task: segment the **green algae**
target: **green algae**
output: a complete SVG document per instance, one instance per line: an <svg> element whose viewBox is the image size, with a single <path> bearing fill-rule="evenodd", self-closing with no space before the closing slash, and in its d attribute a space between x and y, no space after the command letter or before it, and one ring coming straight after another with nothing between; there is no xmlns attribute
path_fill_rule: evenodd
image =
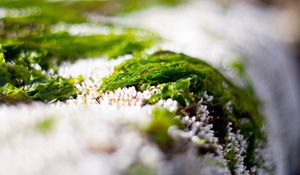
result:
<svg viewBox="0 0 300 175"><path fill-rule="evenodd" d="M13 1L5 0L0 2L0 7L4 9L5 15L0 18L0 38L2 47L6 50L5 55L7 61L19 59L23 62L38 64L45 70L51 69L58 70L54 65L67 61L74 61L81 58L103 56L109 58L115 58L127 54L133 54L144 50L153 46L159 39L156 35L147 31L108 23L98 22L100 23L91 22L87 17L87 13L106 14L105 10L114 9L116 5L122 5L115 9L115 13L109 13L114 14L123 11L119 8L130 6L132 0L128 0L129 4L124 1L51 1L36 0L30 1L21 0ZM99 28L105 28L108 32L96 34L85 34L71 35L67 28L58 32L54 30L62 24L68 27L72 27L72 24L93 25ZM154 4L170 4L170 2L175 2L178 0L159 0ZM33 54L35 58L31 58Z"/></svg>
<svg viewBox="0 0 300 175"><path fill-rule="evenodd" d="M0 79L1 103L10 103L18 101L26 101L37 100L47 102L63 100L76 96L76 91L73 79L64 78L57 75L58 69L58 65L66 61L73 62L79 59L97 57L114 58L128 54L136 54L152 47L160 39L154 34L144 30L112 24L96 23L91 23L87 17L87 13L91 13L96 12L102 14L106 14L106 9L114 8L110 4L114 2L102 1L42 1L38 0L28 1L21 0L15 1L7 1L5 0L0 2L0 6L6 14L0 18L0 44L2 48L0 58ZM92 25L98 28L104 28L106 32L94 34L71 34L68 30L73 24ZM124 11L117 7L115 13L109 12L109 14L113 14ZM175 2L174 0L167 0L162 3ZM60 25L66 26L60 30ZM124 1L113 3L125 3Z"/></svg>
<svg viewBox="0 0 300 175"><path fill-rule="evenodd" d="M115 58L127 54L133 54L144 50L151 47L159 41L159 37L149 31L122 26L118 26L111 24L94 24L95 27L102 28L108 32L96 34L83 34L73 35L68 32L68 27L73 26L65 24L66 28L56 32L52 31L59 26L48 25L43 22L39 23L16 18L4 18L0 24L0 31L1 45L7 51L4 53L7 60L20 60L23 62L36 63L46 70L50 68L55 69L55 64L59 64L65 61L74 61L82 58L103 56L109 58Z"/></svg>
<svg viewBox="0 0 300 175"><path fill-rule="evenodd" d="M179 79L179 80L175 82L165 83L160 84L156 87L161 90L160 92L153 95L148 101L150 103L154 103L161 99L166 99L171 98L177 101L179 104L184 105L188 104L194 100L195 100L192 93L191 93L189 88L190 86L190 78L185 78L187 79Z"/></svg>
<svg viewBox="0 0 300 175"><path fill-rule="evenodd" d="M82 36L73 36L66 32L50 33L45 33L34 36L22 37L4 37L2 41L2 46L7 52L3 53L8 60L12 60L25 55L21 60L33 63L38 63L41 67L46 68L52 67L54 61L58 64L64 61L74 61L81 58L103 56L110 58L113 58L127 54L131 54L143 51L145 49L150 47L155 43L156 39L155 35L136 29L125 29L119 34L114 33L108 34L101 34ZM32 60L30 56L33 52L36 56Z"/></svg>
<svg viewBox="0 0 300 175"><path fill-rule="evenodd" d="M48 101L65 100L75 95L74 85L68 79L51 75L46 75L43 71L52 70L57 73L58 65L65 61L74 61L83 58L89 57L104 56L108 58L112 58L127 54L134 54L152 46L156 41L156 36L142 30L129 28L124 28L121 33L102 34L82 36L73 36L66 32L62 32L52 33L47 31L37 32L23 32L21 36L13 34L9 34L10 31L4 35L0 35L2 46L4 50L1 54L0 65L1 65L0 74L1 75L0 82L1 87L7 83L11 84L10 88L2 88L3 93L7 98L9 93L4 91L9 89L12 90L12 86L17 88L23 85L24 92L20 93L29 98L27 99L35 100ZM3 101L14 101L18 99L12 100L2 97ZM40 67L41 70L36 70L35 66ZM60 89L63 91L55 91L55 89Z"/></svg>
<svg viewBox="0 0 300 175"><path fill-rule="evenodd" d="M4 84L6 85L0 87L0 104L2 103L11 104L13 103L22 101L22 102L30 100L28 98L28 96L25 91L21 88L18 88L9 83Z"/></svg>
<svg viewBox="0 0 300 175"><path fill-rule="evenodd" d="M261 129L263 126L263 118L259 110L259 102L251 88L241 88L231 82L214 68L203 61L182 54L166 51L162 51L154 54L148 54L140 55L125 61L116 67L114 73L108 77L104 78L100 90L113 90L124 87L136 86L137 90L142 91L152 86L156 86L161 91L153 96L145 103L154 103L161 99L171 98L175 100L180 104L178 113L183 116L189 113L193 115L196 113L196 105L205 92L214 98L210 101L206 101L206 105L213 111L211 114L216 120L213 126L219 126L214 128L221 143L225 145L227 132L226 128L228 121L232 122L234 131L240 130L249 144L245 161L245 164L250 167L255 165L255 149L260 141L265 139L265 135ZM229 153L227 157L232 158ZM218 118L223 115L222 119Z"/></svg>
<svg viewBox="0 0 300 175"><path fill-rule="evenodd" d="M60 100L65 100L71 97L76 97L76 89L74 85L74 80L65 78L55 75L50 75L43 71L35 69L25 64L17 64L13 62L7 62L1 49L0 60L1 64L0 71L1 76L0 79L0 103L13 103L23 101L39 100L40 101L48 102Z"/></svg>

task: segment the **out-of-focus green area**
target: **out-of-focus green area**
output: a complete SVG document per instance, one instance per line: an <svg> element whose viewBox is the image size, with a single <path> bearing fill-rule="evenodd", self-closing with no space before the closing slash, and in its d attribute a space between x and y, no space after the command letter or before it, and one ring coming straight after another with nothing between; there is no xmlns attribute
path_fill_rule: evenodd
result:
<svg viewBox="0 0 300 175"><path fill-rule="evenodd" d="M42 22L49 23L66 22L73 23L86 22L88 14L94 14L107 16L123 14L144 8L153 6L158 5L173 6L180 3L187 1L185 0L108 0L86 1L74 1L70 0L62 1L31 0L18 0L14 1L10 0L2 0L0 3L0 7L8 9L9 16L15 16L16 14L20 14L26 17L28 21ZM16 9L20 10L18 13Z"/></svg>

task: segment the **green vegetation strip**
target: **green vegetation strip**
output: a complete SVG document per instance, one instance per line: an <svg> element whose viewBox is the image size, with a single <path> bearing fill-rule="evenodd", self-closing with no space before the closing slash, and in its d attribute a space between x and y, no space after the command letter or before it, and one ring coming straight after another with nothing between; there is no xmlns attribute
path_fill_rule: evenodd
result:
<svg viewBox="0 0 300 175"><path fill-rule="evenodd" d="M74 84L74 80L70 79L63 78L59 76L55 76L47 75L44 71L35 69L30 67L25 64L16 63L12 62L6 62L3 51L2 49L0 52L0 103L13 103L21 101L25 101L38 100L47 102L61 100L65 100L71 97L76 96L76 90Z"/></svg>
<svg viewBox="0 0 300 175"><path fill-rule="evenodd" d="M42 23L53 24L61 22L72 23L82 23L88 21L88 15L92 14L109 16L127 13L141 9L157 5L172 6L185 2L187 0L108 0L86 1L69 0L63 1L31 0L0 0L0 7L8 9L8 17L13 17L17 14L28 21L33 21L39 23L44 22ZM18 12L15 10L19 10Z"/></svg>
<svg viewBox="0 0 300 175"><path fill-rule="evenodd" d="M53 69L53 63L55 62L59 64L64 61L74 61L81 58L104 56L108 58L113 58L127 54L131 54L142 51L147 48L151 47L155 42L155 36L147 32L136 29L124 29L121 33L101 34L83 36L77 35L73 36L66 32L51 33L49 32L43 32L36 35L17 37L4 36L2 42L2 47L7 51L4 53L7 60L16 60L16 59L38 63L42 68L47 69L51 66ZM36 58L31 59L30 55L34 54Z"/></svg>

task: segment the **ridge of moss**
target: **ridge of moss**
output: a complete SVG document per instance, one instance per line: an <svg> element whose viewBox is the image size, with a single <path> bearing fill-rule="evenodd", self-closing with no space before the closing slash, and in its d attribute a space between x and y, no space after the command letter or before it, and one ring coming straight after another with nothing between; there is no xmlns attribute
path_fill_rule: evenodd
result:
<svg viewBox="0 0 300 175"><path fill-rule="evenodd" d="M16 37L3 38L2 45L6 52L4 53L7 60L12 60L22 56L21 60L26 60L30 54L34 53L35 57L33 61L39 64L44 68L51 67L54 61L58 63L65 61L74 61L81 58L90 57L105 56L109 58L113 58L127 54L132 54L143 50L152 46L155 42L155 36L144 33L143 38L136 35L136 33L142 31L131 29L126 29L120 34L107 34L109 35L102 34L83 36L72 36L66 32L52 33L43 33L42 35L23 37L20 38ZM24 59L23 55L26 55Z"/></svg>
<svg viewBox="0 0 300 175"><path fill-rule="evenodd" d="M103 79L100 91L111 90L115 90L119 88L134 86L141 91L145 90L151 86L155 86L160 89L159 93L153 95L146 103L154 103L161 99L171 98L180 104L180 111L189 110L188 112L195 113L195 107L197 102L206 93L214 98L207 104L217 113L211 115L222 115L226 118L221 121L232 121L234 130L240 130L245 137L249 144L245 162L249 166L255 165L255 150L260 140L265 140L265 135L262 131L263 123L263 118L259 110L259 102L251 88L241 88L231 82L214 68L205 62L180 53L176 53L168 51L161 51L156 53L140 55L125 61L116 67L114 72L109 76ZM220 133L226 133L225 127L219 131L220 140L226 139L226 135ZM181 113L183 116L185 113Z"/></svg>

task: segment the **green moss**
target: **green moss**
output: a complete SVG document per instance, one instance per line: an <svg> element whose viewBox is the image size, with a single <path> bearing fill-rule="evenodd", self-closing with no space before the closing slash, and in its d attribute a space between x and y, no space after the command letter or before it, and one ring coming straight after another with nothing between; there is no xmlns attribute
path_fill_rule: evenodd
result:
<svg viewBox="0 0 300 175"><path fill-rule="evenodd" d="M50 68L56 70L55 64L65 61L73 61L81 58L102 56L110 58L114 58L123 55L137 53L153 46L159 39L157 36L150 32L144 30L118 26L112 24L94 23L90 23L86 17L86 13L101 12L107 9L114 8L114 4L127 4L123 1L118 2L110 1L51 1L35 0L31 1L21 0L13 1L5 0L0 2L0 7L5 7L8 13L5 17L1 19L0 26L0 38L2 47L6 50L5 55L7 61L16 60L24 62L28 64L37 63L44 69L47 70ZM98 27L103 27L109 31L108 34L78 35L71 35L65 29L59 32L53 32L57 25L62 23L67 26L76 23L92 24ZM170 2L175 0L166 0ZM15 13L20 15L13 15ZM21 15L24 13L28 15Z"/></svg>
<svg viewBox="0 0 300 175"><path fill-rule="evenodd" d="M153 95L148 101L150 103L154 103L161 99L164 99L171 98L175 100L180 104L183 105L188 104L192 101L194 100L193 94L191 93L189 89L190 85L190 78L185 78L187 79L179 79L179 80L175 82L165 83L159 84L157 87L161 90L160 92Z"/></svg>
<svg viewBox="0 0 300 175"><path fill-rule="evenodd" d="M0 59L1 63L0 72L1 75L0 80L0 103L12 103L22 101L26 101L37 100L47 102L61 100L65 100L70 98L76 96L76 89L74 85L74 80L70 79L63 78L59 76L51 76L45 73L44 71L35 69L19 62L17 64L13 62L7 63L3 55L3 51L1 49Z"/></svg>
<svg viewBox="0 0 300 175"><path fill-rule="evenodd" d="M124 28L120 33L102 34L82 36L73 36L66 32L51 33L45 32L37 34L28 34L28 36L17 36L11 37L11 35L2 37L2 47L6 50L5 54L6 60L16 60L29 63L38 63L42 68L47 69L52 68L54 63L60 63L64 61L73 61L81 58L103 56L110 58L114 58L118 56L140 52L147 48L151 47L156 42L158 38L152 33L136 29ZM110 30L114 31L113 27Z"/></svg>
<svg viewBox="0 0 300 175"><path fill-rule="evenodd" d="M0 104L3 103L9 104L22 101L29 101L28 95L27 94L22 88L18 88L9 83L7 83L3 86L0 86Z"/></svg>
<svg viewBox="0 0 300 175"><path fill-rule="evenodd" d="M153 139L158 143L160 147L164 150L168 149L172 144L172 140L168 134L168 131L169 127L174 125L180 127L181 125L180 121L175 119L174 120L175 113L173 113L164 108L157 107L153 109L152 114L153 117L151 121L148 126L147 125L146 131L151 137Z"/></svg>
<svg viewBox="0 0 300 175"><path fill-rule="evenodd" d="M43 102L59 101L57 100L63 101L75 96L76 96L76 88L75 88L73 83L68 79L67 79L60 77L37 77L42 79L37 79L32 81L33 83L24 87L24 90L27 92L31 99L36 100L45 101Z"/></svg>
<svg viewBox="0 0 300 175"><path fill-rule="evenodd" d="M68 28L54 32L57 24L61 22L68 27L75 23L89 24L86 16L86 12L94 12L100 9L104 10L108 8L105 4L110 3L102 1L67 1L69 2L57 1L53 2L36 0L30 1L21 0L13 1L4 0L0 2L0 6L5 8L8 13L0 22L0 43L4 51L1 50L0 61L0 69L1 101L6 102L17 101L22 99L33 100L38 100L48 102L67 99L76 96L76 91L73 80L60 77L56 75L58 69L57 65L65 61L75 61L82 58L103 56L109 58L115 58L127 54L135 54L153 46L159 39L157 36L150 32L143 30L109 24L92 24L98 27L103 27L109 32L104 34L80 35L72 35L67 32ZM46 72L51 70L54 74L47 74Z"/></svg>
<svg viewBox="0 0 300 175"><path fill-rule="evenodd" d="M115 72L108 77L104 78L100 90L114 90L118 88L133 86L142 91L151 86L155 86L162 90L160 93L154 94L147 103L154 103L160 99L164 99L171 98L179 102L181 110L178 111L190 112L192 114L196 113L196 104L203 96L204 91L214 99L206 104L214 111L211 115L217 117L222 117L221 121L216 120L215 126L225 126L225 127L214 128L218 134L220 141L225 140L225 136L226 130L226 123L219 123L221 122L232 121L234 130L239 129L249 143L249 147L247 149L246 164L251 166L255 164L254 159L254 150L260 140L264 140L265 136L261 130L263 123L263 118L259 111L259 102L256 98L252 88L240 88L227 79L214 68L208 64L198 59L181 54L166 51L162 51L151 55L142 55L126 61L115 68ZM232 110L227 107L231 103ZM187 113L181 113L183 116Z"/></svg>

